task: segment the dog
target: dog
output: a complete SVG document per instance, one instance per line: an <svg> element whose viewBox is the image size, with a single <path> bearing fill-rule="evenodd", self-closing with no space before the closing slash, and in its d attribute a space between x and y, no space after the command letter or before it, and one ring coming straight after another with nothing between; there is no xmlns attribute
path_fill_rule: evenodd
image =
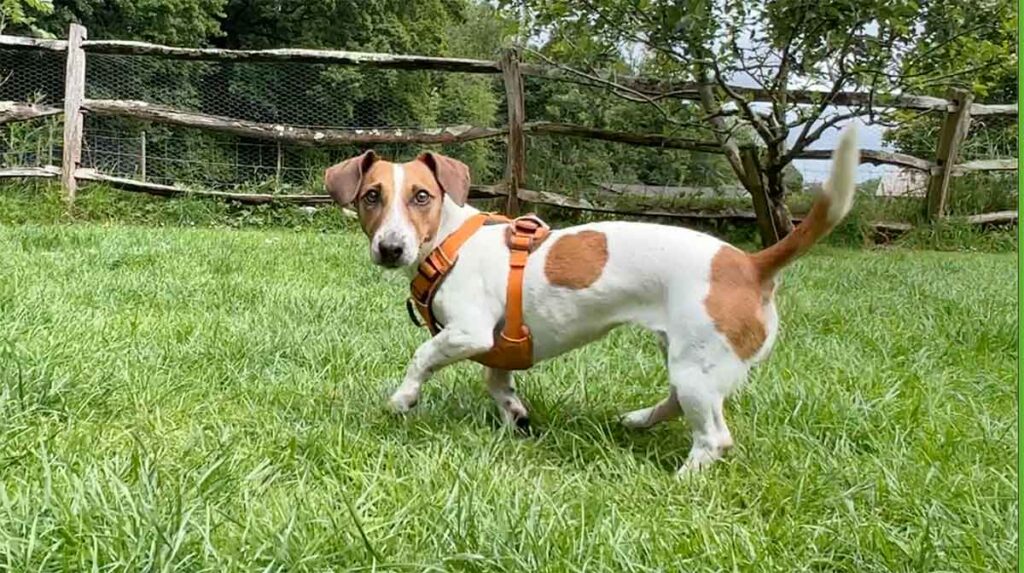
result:
<svg viewBox="0 0 1024 573"><path fill-rule="evenodd" d="M619 325L637 324L657 334L668 373L669 391L656 405L626 413L620 421L630 428L647 428L684 414L692 433L692 445L680 475L709 467L734 445L724 414L724 399L743 383L751 367L769 355L780 327L775 297L780 271L829 233L850 211L855 191L855 171L860 159L855 127L845 128L833 156L830 176L807 216L785 239L765 249L749 254L707 234L684 228L636 222L598 222L553 231L527 259L522 289L522 313L533 337L533 363L557 356L598 339ZM471 178L466 164L430 151L407 163L391 163L369 151L326 169L325 188L342 207L352 206L369 241L370 257L375 264L415 272L419 263L446 237L479 211L467 204ZM415 350L402 382L388 401L395 412L404 413L415 407L427 378L447 365L483 354L493 346L496 326L505 316L510 251L506 245L504 225L484 226L463 245L455 265L437 292L432 309L445 328ZM516 394L511 372L484 367L486 385L506 423L522 426L528 422L528 411Z"/></svg>

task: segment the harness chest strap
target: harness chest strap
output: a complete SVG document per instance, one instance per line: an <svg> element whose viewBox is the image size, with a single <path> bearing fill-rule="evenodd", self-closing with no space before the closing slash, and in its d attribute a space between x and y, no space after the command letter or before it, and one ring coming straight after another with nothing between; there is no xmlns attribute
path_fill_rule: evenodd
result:
<svg viewBox="0 0 1024 573"><path fill-rule="evenodd" d="M437 290L457 260L459 251L465 242L475 234L479 229L490 221L499 222L508 222L507 218L483 213L471 217L452 233L421 262L410 284L411 292L410 304L414 304L432 335L436 335L441 330L433 316L431 304ZM410 307L410 317L416 322Z"/></svg>
<svg viewBox="0 0 1024 573"><path fill-rule="evenodd" d="M531 215L512 220L499 215L481 213L473 216L432 251L419 266L411 284L411 295L408 305L410 318L416 323L413 307L419 312L432 335L436 335L442 328L433 315L431 304L441 283L457 262L458 252L465 242L483 226L490 224L508 224L506 243L510 251L508 283L504 324L500 332L495 332L494 346L488 352L472 359L487 366L508 370L526 369L532 365L532 339L528 327L524 324L522 310L524 273L529 254L539 246L548 235L550 229L541 220Z"/></svg>

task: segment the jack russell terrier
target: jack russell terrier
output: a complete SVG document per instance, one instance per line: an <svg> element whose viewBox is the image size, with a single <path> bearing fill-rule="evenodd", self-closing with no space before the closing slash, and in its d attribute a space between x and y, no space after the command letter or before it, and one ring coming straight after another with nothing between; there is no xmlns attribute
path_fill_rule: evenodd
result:
<svg viewBox="0 0 1024 573"><path fill-rule="evenodd" d="M376 265L409 270L411 276L447 238L462 233L456 261L447 260L446 277L427 302L434 319L445 326L415 351L401 384L390 398L391 409L404 414L418 403L422 386L434 372L454 362L480 357L498 346L499 330L515 309L527 327L531 363L549 359L598 339L620 324L637 324L658 336L668 371L668 393L658 404L624 414L622 422L630 428L646 428L684 414L692 430L692 447L679 474L708 467L734 444L723 413L723 400L744 381L751 366L768 356L778 333L779 319L773 299L781 270L832 230L849 212L855 192L855 171L860 158L853 124L844 131L832 159L831 174L807 217L784 240L751 255L706 234L684 228L632 222L597 222L553 231L519 264L519 284L510 283L510 261L515 271L515 252L510 248L508 220L488 221L465 233L469 221L480 219L480 212L466 203L471 183L466 164L429 151L404 164L381 160L371 150L327 169L324 185L339 204L354 207L369 241L370 257ZM510 369L484 367L486 384L506 423L525 427L529 414L515 391ZM506 308L507 299L517 287L520 309Z"/></svg>

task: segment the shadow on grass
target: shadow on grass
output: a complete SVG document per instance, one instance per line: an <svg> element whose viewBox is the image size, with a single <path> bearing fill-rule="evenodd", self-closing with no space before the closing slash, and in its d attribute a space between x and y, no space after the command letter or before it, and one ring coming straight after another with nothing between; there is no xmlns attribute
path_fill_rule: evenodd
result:
<svg viewBox="0 0 1024 573"><path fill-rule="evenodd" d="M607 408L593 409L579 403L554 405L535 400L526 400L531 413L529 430L525 432L503 426L495 406L486 397L482 399L476 396L448 399L432 396L425 399L410 413L401 416L390 414L382 404L371 431L382 432L410 447L426 447L454 441L468 449L478 447L480 441L499 439L526 463L581 469L592 468L612 459L621 464L623 458L633 458L637 465L648 465L672 473L683 463L691 445L689 429L681 418L644 430L629 429L619 423L619 414Z"/></svg>

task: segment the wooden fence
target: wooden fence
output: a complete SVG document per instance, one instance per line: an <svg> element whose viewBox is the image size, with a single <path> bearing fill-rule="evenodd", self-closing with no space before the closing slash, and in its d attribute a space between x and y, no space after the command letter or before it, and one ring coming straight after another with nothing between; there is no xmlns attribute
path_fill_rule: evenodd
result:
<svg viewBox="0 0 1024 573"><path fill-rule="evenodd" d="M562 195L522 188L526 178L526 135L585 138L641 146L724 154L721 143L647 133L635 133L548 122L529 122L525 116L523 76L581 83L589 81L558 67L523 63L517 50L507 50L499 61L301 49L244 50L179 48L132 41L88 40L85 28L72 23L67 41L0 35L0 48L66 52L64 108L18 102L0 102L0 124L60 114L64 116L62 166L0 169L0 177L59 177L69 202L74 201L79 181L102 181L125 189L160 195L207 195L252 204L275 202L298 204L329 203L327 195L246 194L194 190L105 174L81 167L83 114L127 117L156 123L207 130L251 138L305 145L408 143L433 144L500 138L508 140L504 180L494 185L474 185L473 197L505 197L507 213L518 214L520 201L590 211L693 220L758 218L752 213L706 214L648 210L624 210ZM390 69L446 71L501 76L507 98L507 126L497 127L467 125L432 129L319 129L257 122L180 110L139 101L86 99L85 74L88 54L144 55L183 60L247 62L296 62ZM875 98L873 105L943 114L945 118L934 160L881 150L863 149L861 163L892 165L929 174L925 209L931 220L945 215L950 179L968 172L1017 170L1016 158L958 162L958 155L973 116L1017 116L1017 105L988 105L974 103L970 93L954 89L948 99L910 95ZM697 84L659 82L651 79L618 77L614 81L640 93L689 100L700 99ZM830 95L833 105L855 105L867 102L870 94L851 92ZM787 94L791 102L820 103L823 93L794 89ZM1016 211L973 217L981 222L1016 221ZM770 93L738 87L732 88L752 101L770 101ZM831 150L804 150L796 158L829 160ZM757 206L758 190L748 187ZM901 229L907 226L881 225Z"/></svg>

